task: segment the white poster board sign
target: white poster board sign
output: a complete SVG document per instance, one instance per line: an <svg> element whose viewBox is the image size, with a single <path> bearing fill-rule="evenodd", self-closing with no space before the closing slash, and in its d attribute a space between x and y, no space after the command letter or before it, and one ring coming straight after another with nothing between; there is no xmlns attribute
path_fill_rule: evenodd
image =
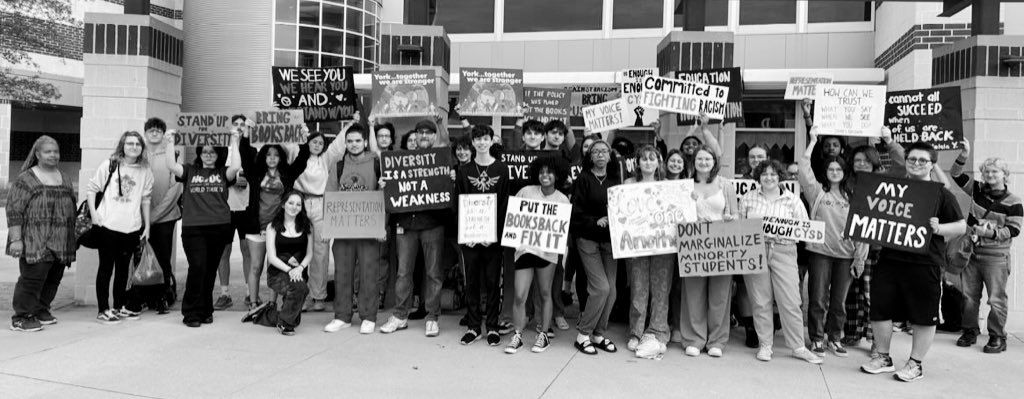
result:
<svg viewBox="0 0 1024 399"><path fill-rule="evenodd" d="M820 87L818 95L815 99L814 114L814 124L819 127L819 135L831 135L865 137L880 136L885 113L886 91L886 86L876 85L826 85Z"/></svg>
<svg viewBox="0 0 1024 399"><path fill-rule="evenodd" d="M520 249L530 249L559 254L566 254L570 219L571 219L572 205L568 203L564 203L530 199L511 196L508 203L501 241L502 246Z"/></svg>
<svg viewBox="0 0 1024 399"><path fill-rule="evenodd" d="M458 231L457 243L461 244L472 243L493 243L497 241L497 194L459 194Z"/></svg>
<svg viewBox="0 0 1024 399"><path fill-rule="evenodd" d="M634 125L632 121L628 116L633 114L625 105L621 98L582 108L585 125L593 133L601 132Z"/></svg>
<svg viewBox="0 0 1024 399"><path fill-rule="evenodd" d="M816 71L795 71L790 74L785 93L784 99L789 100L802 100L806 98L815 99L819 91L820 86L833 84L834 77L831 73Z"/></svg>
<svg viewBox="0 0 1024 399"><path fill-rule="evenodd" d="M659 68L643 68L641 69L627 69L619 71L618 80L621 85L623 105L630 117L628 119L632 126L647 126L659 119L659 113L657 110L647 109L640 104L642 95L642 80L649 76L659 76Z"/></svg>
<svg viewBox="0 0 1024 399"><path fill-rule="evenodd" d="M727 107L729 87L701 83L654 76L645 77L642 84L641 105L649 108L690 115L698 115L703 112L711 119L722 119Z"/></svg>
<svg viewBox="0 0 1024 399"><path fill-rule="evenodd" d="M617 259L666 254L674 254L678 251L676 245L677 225L697 221L695 202L692 197L693 179L678 180L625 184L612 187L608 191L608 217L613 257Z"/></svg>
<svg viewBox="0 0 1024 399"><path fill-rule="evenodd" d="M788 218L769 216L764 216L762 225L765 236L787 239L812 243L824 244L824 235L825 223L822 221L808 220L800 220Z"/></svg>

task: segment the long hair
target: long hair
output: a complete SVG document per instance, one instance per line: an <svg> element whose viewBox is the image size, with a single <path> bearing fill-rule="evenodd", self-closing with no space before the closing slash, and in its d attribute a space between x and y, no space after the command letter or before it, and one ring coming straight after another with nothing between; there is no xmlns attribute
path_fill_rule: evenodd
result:
<svg viewBox="0 0 1024 399"><path fill-rule="evenodd" d="M635 157L637 164L635 170L634 177L638 183L643 177L643 173L640 169L639 162L646 157L653 157L657 162L657 166L653 174L654 180L659 181L666 179L666 170L665 163L661 156L660 152L657 148L650 144L645 144L635 151Z"/></svg>
<svg viewBox="0 0 1024 399"><path fill-rule="evenodd" d="M872 167L872 172L877 172L882 169L882 165L879 153L873 146L867 145L862 145L853 149L850 153L848 164L852 167L854 158L858 153L862 153Z"/></svg>
<svg viewBox="0 0 1024 399"><path fill-rule="evenodd" d="M409 144L410 140L413 135L413 134L417 134L417 130L412 130L401 137L399 148L403 150L408 150L409 148Z"/></svg>
<svg viewBox="0 0 1024 399"><path fill-rule="evenodd" d="M140 133L136 131L127 131L122 134L116 147L113 153L110 157L111 162L119 162L123 164L125 157L124 147L127 138L134 137L138 140L141 146L141 152L136 161L139 165L148 166L148 161L146 147L146 142Z"/></svg>
<svg viewBox="0 0 1024 399"><path fill-rule="evenodd" d="M306 143L308 147L308 143L317 138L320 138L324 143L320 153L318 154L312 154L311 149L309 154L318 156L323 154L323 153L327 148L328 144L327 141L327 137L323 135L323 133L319 131L313 131L309 133Z"/></svg>
<svg viewBox="0 0 1024 399"><path fill-rule="evenodd" d="M583 159L582 162L583 171L590 172L594 166L594 163L592 159L593 153L596 146L603 146L608 150L609 158L607 166L607 176L615 178L612 180L621 182L620 164L616 153L606 141L599 139L594 141L589 151Z"/></svg>
<svg viewBox="0 0 1024 399"><path fill-rule="evenodd" d="M199 146L195 147L195 154L196 156L193 162L193 167L199 169L203 167L203 163L201 158L202 154L202 150L206 147L210 147L213 148L217 156L217 158L214 164L214 168L218 168L226 166L228 151L227 147L211 146Z"/></svg>
<svg viewBox="0 0 1024 399"><path fill-rule="evenodd" d="M841 194L846 198L852 197L851 181L852 173L852 169L848 163L841 157L830 157L825 159L824 166L827 180L827 175L828 167L833 163L837 163L840 167L843 173L843 178L838 184ZM831 189L831 181L827 184L823 184L822 188L824 192L829 192Z"/></svg>
<svg viewBox="0 0 1024 399"><path fill-rule="evenodd" d="M262 147L257 154L256 159L256 167L265 171L269 170L269 166L267 166L266 160L270 150L272 149L276 151L279 161L276 169L279 176L282 170L287 170L289 165L287 152L280 144L269 144ZM218 158L219 160L219 153Z"/></svg>
<svg viewBox="0 0 1024 399"><path fill-rule="evenodd" d="M720 171L720 166L719 157L716 155L714 150L710 147L706 145L702 145L702 146L698 148L694 154L694 161L698 152L703 152L710 154L713 160L714 164L712 168L709 172L708 179L703 183L710 183L714 181ZM693 176L696 181L696 171L694 167ZM699 181L696 182L700 183Z"/></svg>
<svg viewBox="0 0 1024 399"><path fill-rule="evenodd" d="M42 150L42 146L46 144L52 144L58 147L59 151L59 145L55 139L47 135L42 135L34 142L21 168L22 172L26 171L38 164L37 153Z"/></svg>
<svg viewBox="0 0 1024 399"><path fill-rule="evenodd" d="M666 169L666 175L668 179L684 179L693 177L693 170L688 167L691 166L687 164L686 157L682 151L678 149L669 150L665 159ZM668 162L672 157L674 155L678 155L683 161L683 169L678 175L673 178L669 173L667 169Z"/></svg>
<svg viewBox="0 0 1024 399"><path fill-rule="evenodd" d="M297 232L307 234L311 232L311 223L307 215L304 203L304 197L302 193L294 190L289 192L282 197L282 204L275 214L271 222L271 226L278 232L283 232L285 229L284 225L285 215L285 203L293 196L297 196L300 200L301 208L300 212L296 215L295 222L295 227Z"/></svg>

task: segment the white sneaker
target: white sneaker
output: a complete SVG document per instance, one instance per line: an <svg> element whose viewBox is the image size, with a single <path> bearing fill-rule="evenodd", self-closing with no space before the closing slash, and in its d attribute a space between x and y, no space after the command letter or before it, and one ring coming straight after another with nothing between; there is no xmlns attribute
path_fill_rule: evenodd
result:
<svg viewBox="0 0 1024 399"><path fill-rule="evenodd" d="M632 352L636 351L639 344L639 340L637 337L633 337L631 336L627 342L627 349Z"/></svg>
<svg viewBox="0 0 1024 399"><path fill-rule="evenodd" d="M688 346L684 349L684 353L688 356L693 357L697 357L699 356L701 351L696 347L692 346Z"/></svg>
<svg viewBox="0 0 1024 399"><path fill-rule="evenodd" d="M363 320L360 327L360 334L371 334L374 332L375 328L375 322L368 320Z"/></svg>
<svg viewBox="0 0 1024 399"><path fill-rule="evenodd" d="M387 322L378 330L382 333L388 334L396 331L401 330L408 328L407 320L398 318L394 316L389 316Z"/></svg>
<svg viewBox="0 0 1024 399"><path fill-rule="evenodd" d="M712 357L718 358L723 356L723 352L721 348L717 347L712 347L708 349L708 355Z"/></svg>
<svg viewBox="0 0 1024 399"><path fill-rule="evenodd" d="M821 357L815 354L805 347L800 347L793 351L793 357L803 360L813 364L820 364L824 362Z"/></svg>
<svg viewBox="0 0 1024 399"><path fill-rule="evenodd" d="M772 359L773 350L771 345L765 345L761 344L756 356L757 359L766 362Z"/></svg>
<svg viewBox="0 0 1024 399"><path fill-rule="evenodd" d="M425 326L425 336L430 337L437 337L439 334L439 328L437 320L427 320Z"/></svg>
<svg viewBox="0 0 1024 399"><path fill-rule="evenodd" d="M323 330L329 333L337 332L343 329L351 327L351 323L345 322L339 319L334 319L326 325Z"/></svg>
<svg viewBox="0 0 1024 399"><path fill-rule="evenodd" d="M636 357L651 359L658 357L664 353L664 345L661 344L653 334L644 334L640 341L640 342L636 349Z"/></svg>

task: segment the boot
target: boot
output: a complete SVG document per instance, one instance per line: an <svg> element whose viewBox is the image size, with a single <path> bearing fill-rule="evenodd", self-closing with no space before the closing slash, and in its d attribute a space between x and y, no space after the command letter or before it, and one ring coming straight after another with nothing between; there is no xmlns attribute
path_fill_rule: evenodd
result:
<svg viewBox="0 0 1024 399"><path fill-rule="evenodd" d="M960 347L969 347L975 344L977 340L978 333L972 330L964 330L964 331L960 338L956 341L956 345Z"/></svg>
<svg viewBox="0 0 1024 399"><path fill-rule="evenodd" d="M995 354L1000 353L1006 351L1007 347L1006 340L1002 337L990 336L989 342L984 346L983 351L985 353Z"/></svg>
<svg viewBox="0 0 1024 399"><path fill-rule="evenodd" d="M745 346L749 348L759 348L759 341L754 325L752 317L741 317L740 320L740 325L744 326L745 332Z"/></svg>

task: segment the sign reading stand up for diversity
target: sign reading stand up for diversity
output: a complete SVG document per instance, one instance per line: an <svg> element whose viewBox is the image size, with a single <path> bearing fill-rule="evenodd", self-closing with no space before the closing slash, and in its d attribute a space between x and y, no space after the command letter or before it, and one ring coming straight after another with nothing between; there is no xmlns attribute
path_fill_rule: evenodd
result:
<svg viewBox="0 0 1024 399"><path fill-rule="evenodd" d="M963 130L961 103L961 91L959 87L944 87L930 89L888 92L885 113L886 124L890 127L894 141L906 146L919 140L933 145L936 150L949 150L958 149L962 146Z"/></svg>
<svg viewBox="0 0 1024 399"><path fill-rule="evenodd" d="M228 146L230 142L232 126L231 119L234 113L215 113L192 112L188 113L178 113L176 121L177 133L174 145L193 146ZM249 137L253 145L272 144L301 143L305 141L301 130L304 125L302 110L266 110L238 113L254 123Z"/></svg>
<svg viewBox="0 0 1024 399"><path fill-rule="evenodd" d="M389 213L399 213L437 209L447 209L451 207L452 200L451 196L452 184L450 171L452 163L450 148L433 148L432 149L414 150L386 151L382 153L382 178L386 184L383 190L386 196L386 208Z"/></svg>
<svg viewBox="0 0 1024 399"><path fill-rule="evenodd" d="M894 249L923 254L927 253L929 243L933 233L929 225L929 220L936 215L942 185L936 182L920 181L884 176L876 174L859 174L850 203L850 209L844 230L844 236L851 239Z"/></svg>
<svg viewBox="0 0 1024 399"><path fill-rule="evenodd" d="M677 225L677 250L679 273L681 277L709 276L762 273L768 271L766 261L766 252L761 219L739 219L731 221L725 221L685 223Z"/></svg>
<svg viewBox="0 0 1024 399"><path fill-rule="evenodd" d="M307 67L272 67L273 95L272 102L275 107L283 109L303 109L305 122L322 122L352 119L356 104L355 86L353 80L353 71L351 67L312 68Z"/></svg>
<svg viewBox="0 0 1024 399"><path fill-rule="evenodd" d="M660 77L649 76L644 79L642 84L641 103L644 107L689 115L698 115L703 112L713 119L722 119L726 111L729 92L729 87Z"/></svg>
<svg viewBox="0 0 1024 399"><path fill-rule="evenodd" d="M572 210L571 204L565 203L528 199L511 196L508 203L504 225L502 231L501 246L520 249L527 249L551 253L566 254L570 219Z"/></svg>
<svg viewBox="0 0 1024 399"><path fill-rule="evenodd" d="M866 137L880 136L885 110L885 101L886 87L875 85L826 85L820 87L814 106L814 124L819 127L819 135L832 135Z"/></svg>
<svg viewBox="0 0 1024 399"><path fill-rule="evenodd" d="M608 218L613 256L617 259L676 253L676 227L681 223L693 222L697 220L695 203L692 197L693 179L676 180L618 185L608 189Z"/></svg>

